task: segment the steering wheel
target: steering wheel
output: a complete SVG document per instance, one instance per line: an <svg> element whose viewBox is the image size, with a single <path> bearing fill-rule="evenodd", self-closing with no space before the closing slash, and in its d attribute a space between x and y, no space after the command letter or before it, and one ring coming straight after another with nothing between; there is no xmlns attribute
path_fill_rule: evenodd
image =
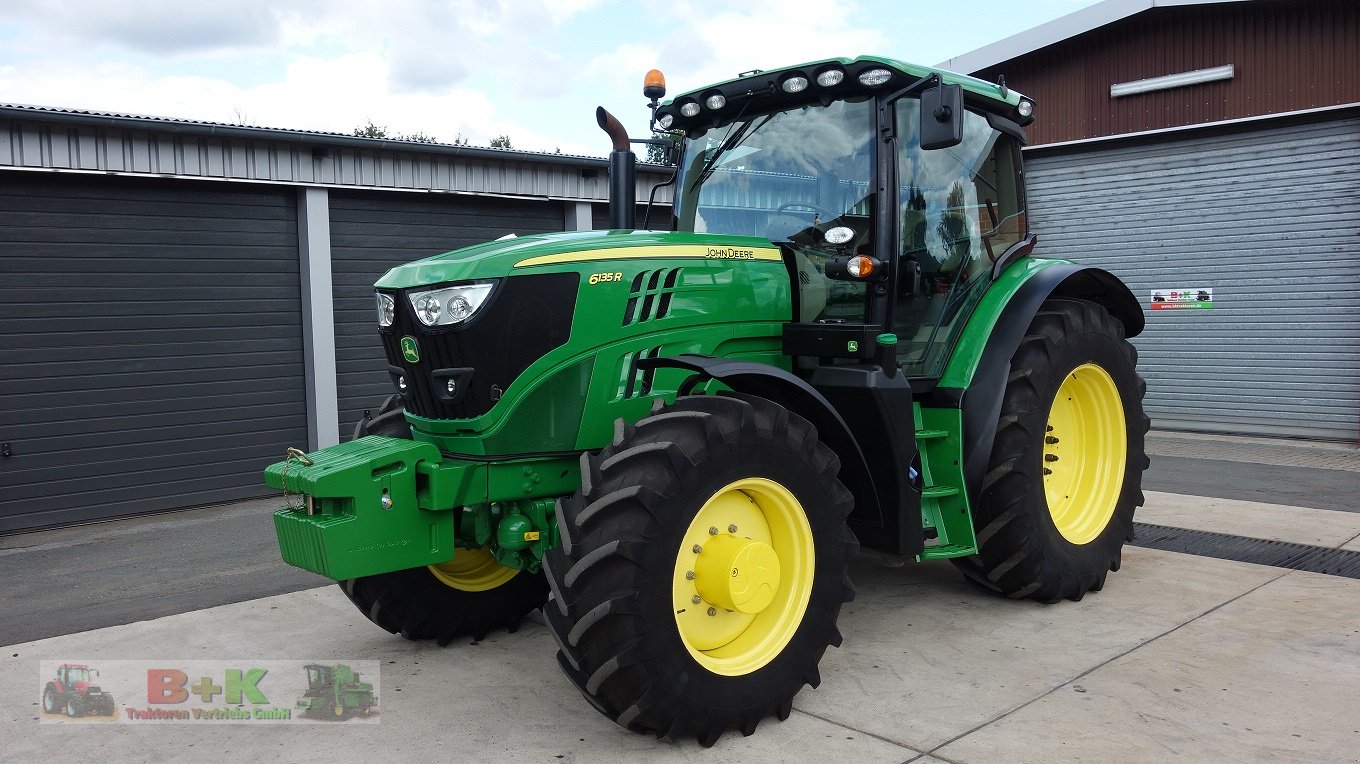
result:
<svg viewBox="0 0 1360 764"><path fill-rule="evenodd" d="M812 211L815 216L820 216L821 220L819 224L825 224L834 219L840 217L840 213L834 213L826 208L814 203L808 202L795 201L782 204L776 209L775 216L789 214L787 210L799 208Z"/></svg>

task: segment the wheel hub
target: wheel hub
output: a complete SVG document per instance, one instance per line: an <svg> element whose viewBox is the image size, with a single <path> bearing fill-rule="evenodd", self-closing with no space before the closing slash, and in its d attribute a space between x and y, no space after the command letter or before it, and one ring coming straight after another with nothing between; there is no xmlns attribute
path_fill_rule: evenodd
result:
<svg viewBox="0 0 1360 764"><path fill-rule="evenodd" d="M705 544L695 563L696 587L700 597L705 601L723 609L749 614L759 613L771 604L779 587L780 577L780 564L778 555L768 544L731 535L719 535Z"/></svg>
<svg viewBox="0 0 1360 764"><path fill-rule="evenodd" d="M472 592L488 591L504 584L521 571L500 565L484 546L480 549L457 549L453 561L427 566L431 573L442 583L455 589Z"/></svg>
<svg viewBox="0 0 1360 764"><path fill-rule="evenodd" d="M792 638L805 614L812 588L815 557L810 525L799 501L786 487L766 478L751 477L735 481L714 493L697 511L680 542L673 577L673 604L678 634L687 651L701 666L715 673L732 676L750 673L772 661Z"/></svg>
<svg viewBox="0 0 1360 764"><path fill-rule="evenodd" d="M1101 534L1112 516L1120 495L1127 458L1126 425L1119 391L1110 374L1097 364L1087 363L1071 371L1060 385L1050 411L1043 446L1043 483L1049 512L1059 533L1070 542L1079 545L1091 542Z"/></svg>

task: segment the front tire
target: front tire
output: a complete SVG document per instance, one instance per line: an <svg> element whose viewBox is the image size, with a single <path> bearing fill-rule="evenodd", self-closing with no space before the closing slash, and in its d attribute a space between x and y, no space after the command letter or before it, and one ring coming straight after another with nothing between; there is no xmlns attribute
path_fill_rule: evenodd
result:
<svg viewBox="0 0 1360 764"><path fill-rule="evenodd" d="M503 567L484 549L459 549L452 562L346 580L338 583L346 595L371 621L390 632L411 640L433 639L442 646L464 636L479 640L492 630L500 628L515 632L524 616L543 605L547 598L548 588L543 574ZM359 421L354 438L372 435L410 439L411 431L404 415L404 407L388 399L375 419Z"/></svg>
<svg viewBox="0 0 1360 764"><path fill-rule="evenodd" d="M1150 423L1141 406L1146 385L1136 372L1137 351L1124 338L1122 325L1100 306L1083 300L1050 299L1041 307L1014 356L988 470L982 484L974 516L979 553L956 561L966 577L987 589L1012 598L1030 598L1045 602L1081 599L1086 592L1102 589L1108 572L1118 570L1124 542L1133 538L1133 514L1142 503L1141 476L1148 464L1143 442Z"/></svg>
<svg viewBox="0 0 1360 764"><path fill-rule="evenodd" d="M808 422L766 399L733 395L685 397L631 426L619 424L614 442L598 454L582 456L583 484L576 495L557 504L562 545L547 556L544 566L555 596L543 610L559 646L558 663L589 702L620 726L669 737L693 736L709 747L729 728L750 735L768 714L786 719L803 684L819 685L817 666L827 646L842 642L835 623L842 603L854 597L845 568L859 546L844 523L853 499L837 478L839 463Z"/></svg>
<svg viewBox="0 0 1360 764"><path fill-rule="evenodd" d="M83 711L76 697L72 697L65 703L65 712L68 717L77 718L83 716Z"/></svg>
<svg viewBox="0 0 1360 764"><path fill-rule="evenodd" d="M44 688L43 699L43 709L45 713L55 714L61 712L61 705L58 700L55 690L51 684Z"/></svg>

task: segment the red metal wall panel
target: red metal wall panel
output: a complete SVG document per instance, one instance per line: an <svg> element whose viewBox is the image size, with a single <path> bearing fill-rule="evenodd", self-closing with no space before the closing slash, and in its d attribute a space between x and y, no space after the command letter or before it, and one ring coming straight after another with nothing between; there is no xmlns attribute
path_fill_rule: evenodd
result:
<svg viewBox="0 0 1360 764"><path fill-rule="evenodd" d="M1002 73L1010 86L1036 99L1037 121L1027 130L1032 144L1036 145L1360 102L1360 3L1355 0L1257 0L1253 2L1155 8L973 74L993 82ZM1114 98L1110 94L1110 85L1226 65L1235 66L1234 79Z"/></svg>

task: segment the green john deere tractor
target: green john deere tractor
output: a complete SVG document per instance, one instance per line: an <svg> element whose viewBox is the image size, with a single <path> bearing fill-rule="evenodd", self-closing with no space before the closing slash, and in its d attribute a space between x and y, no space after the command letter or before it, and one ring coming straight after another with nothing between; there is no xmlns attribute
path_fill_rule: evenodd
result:
<svg viewBox="0 0 1360 764"><path fill-rule="evenodd" d="M377 625L410 639L477 637L541 607L558 645L561 668L592 705L623 727L712 744L728 728L750 734L768 714L785 719L801 686L819 684L818 664L827 646L841 644L837 612L854 594L846 566L862 545L881 557L952 560L977 586L1012 598L1079 599L1117 569L1141 495L1146 419L1131 338L1145 326L1139 302L1105 270L1031 256L1036 240L1027 223L1021 149L1035 104L1001 85L881 58L861 56L752 73L668 100L658 72L644 86L658 138L632 141L607 111L596 115L615 145L610 160L611 230L528 236L470 247L394 268L376 284L377 322L397 394L347 442L269 466L267 482L301 498L274 516L284 560L337 580L350 599ZM660 230L636 230L632 143L650 143L675 166L673 211Z"/></svg>

